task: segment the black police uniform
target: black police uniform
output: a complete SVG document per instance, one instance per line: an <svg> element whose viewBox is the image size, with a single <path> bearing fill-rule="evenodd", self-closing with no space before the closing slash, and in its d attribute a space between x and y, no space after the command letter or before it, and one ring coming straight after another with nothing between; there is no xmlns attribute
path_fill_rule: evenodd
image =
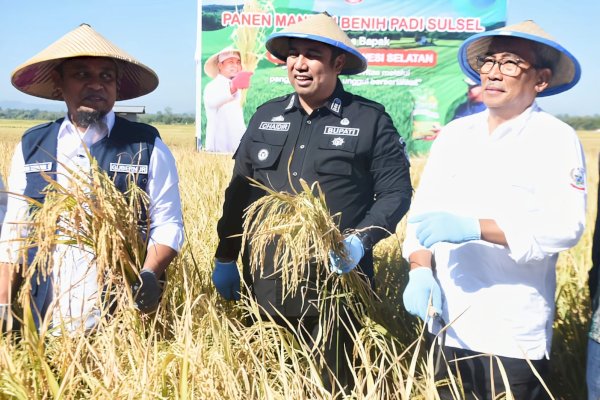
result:
<svg viewBox="0 0 600 400"><path fill-rule="evenodd" d="M359 268L368 276L373 277L372 246L395 230L396 225L408 210L412 194L408 163L403 141L382 105L347 92L338 79L336 87L326 104L309 115L303 110L295 93L271 100L259 107L249 123L236 154L232 179L226 191L222 217L218 224L219 243L215 256L224 259L237 259L241 246L241 239L238 235L242 232L243 212L247 206L265 193L250 184L247 177L251 177L278 191L300 191L299 178L303 179L310 184L317 180L325 195L327 205L332 214L341 213L340 230L374 227L359 235L366 251ZM276 315L276 310L285 316L316 315L316 309L310 301L302 301L300 289L297 296L282 298L281 279L273 274L273 265L263 265L263 274L258 271L252 276L244 259L244 279L252 285L258 303L271 315Z"/></svg>

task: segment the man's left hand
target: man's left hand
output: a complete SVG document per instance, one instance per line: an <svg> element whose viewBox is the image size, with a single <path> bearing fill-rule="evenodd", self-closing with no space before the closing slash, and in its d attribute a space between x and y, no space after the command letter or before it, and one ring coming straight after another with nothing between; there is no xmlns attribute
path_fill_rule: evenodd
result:
<svg viewBox="0 0 600 400"><path fill-rule="evenodd" d="M246 71L241 71L232 79L231 83L232 87L236 89L245 89L249 88L250 84L250 78L253 74L252 72Z"/></svg>
<svg viewBox="0 0 600 400"><path fill-rule="evenodd" d="M343 243L347 257L344 259L332 251L329 252L330 264L330 270L338 274L344 274L349 272L355 268L364 255L364 248L362 242L359 237L353 234L344 239Z"/></svg>
<svg viewBox="0 0 600 400"><path fill-rule="evenodd" d="M458 216L447 212L431 212L411 217L408 221L410 223L417 223L416 234L420 244L425 247L429 248L438 242L461 243L472 240L480 240L481 234L479 220L475 218Z"/></svg>
<svg viewBox="0 0 600 400"><path fill-rule="evenodd" d="M138 281L132 285L132 291L136 308L143 313L151 313L157 309L160 301L163 290L154 272L148 269L141 269Z"/></svg>

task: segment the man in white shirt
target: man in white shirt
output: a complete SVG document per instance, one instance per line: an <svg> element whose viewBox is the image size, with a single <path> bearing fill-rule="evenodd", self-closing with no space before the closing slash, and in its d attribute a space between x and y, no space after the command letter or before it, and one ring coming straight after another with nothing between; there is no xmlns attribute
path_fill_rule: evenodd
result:
<svg viewBox="0 0 600 400"><path fill-rule="evenodd" d="M2 222L3 222L6 211L7 200L7 196L4 182L2 177L0 174L0 231L1 233Z"/></svg>
<svg viewBox="0 0 600 400"><path fill-rule="evenodd" d="M69 170L87 172L90 167L87 151L98 161L98 165L113 177L116 186L123 192L127 189L128 175L135 170L134 182L148 193L150 202L147 212L150 220L148 252L133 290L136 307L142 312L153 312L158 305L162 292L159 280L183 244L183 228L177 172L174 158L153 126L128 121L115 115L112 109L116 100L126 100L147 94L157 88L158 80L155 72L118 48L96 32L88 25L82 24L16 69L12 76L12 85L25 93L44 98L65 101L68 114L59 120L32 128L25 133L13 156L8 184L10 193L5 221L0 240L0 312L5 317L20 283L20 276L15 273L15 266L22 263L19 239L28 234L23 225L29 211L28 203L18 196L22 194L42 202L45 183L39 171L48 171L61 185L72 185ZM92 254L83 246L58 244L54 249L52 275L47 277L36 275L32 281L32 309L37 325L47 324L59 331L89 330L96 326L101 315L97 274Z"/></svg>
<svg viewBox="0 0 600 400"><path fill-rule="evenodd" d="M210 57L206 62L204 68L205 74L214 79L205 86L203 97L203 101L206 112L205 150L211 152L234 153L246 129L241 102L241 90L249 88L251 72L242 71L240 52L231 48L227 48Z"/></svg>
<svg viewBox="0 0 600 400"><path fill-rule="evenodd" d="M456 376L460 373L465 397L490 399L506 390L498 366L499 360L507 373L511 391L516 399L547 398L547 393L529 365L528 359L543 378L547 378L554 311L555 269L558 253L575 245L584 231L586 199L585 161L581 146L574 129L539 109L535 97L557 94L570 88L579 80L580 67L576 59L531 20L519 24L475 35L464 42L459 51L459 62L466 75L482 84L486 111L453 121L444 127L433 145L412 204L403 253L410 263L409 282L403 295L406 310L426 321L432 336L440 333L441 325L450 324L446 332L440 334L443 353L448 363L436 371L436 380L447 378L449 370ZM450 388L440 388L441 398L452 398Z"/></svg>

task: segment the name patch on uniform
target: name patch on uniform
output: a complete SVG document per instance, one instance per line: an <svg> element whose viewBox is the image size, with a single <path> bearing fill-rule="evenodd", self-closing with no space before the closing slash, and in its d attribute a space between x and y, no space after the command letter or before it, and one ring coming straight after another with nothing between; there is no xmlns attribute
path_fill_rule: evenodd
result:
<svg viewBox="0 0 600 400"><path fill-rule="evenodd" d="M290 126L290 122L268 122L264 121L259 125L259 129L263 130L274 131L284 132L285 131L289 131Z"/></svg>
<svg viewBox="0 0 600 400"><path fill-rule="evenodd" d="M135 173L133 174L148 174L148 165L120 164L122 163L110 163L109 170L112 172Z"/></svg>
<svg viewBox="0 0 600 400"><path fill-rule="evenodd" d="M346 136L358 136L359 134L360 129L358 128L336 127L337 126L325 126L325 129L323 133L327 135Z"/></svg>
<svg viewBox="0 0 600 400"><path fill-rule="evenodd" d="M45 171L50 171L52 168L52 163L50 162L42 162L44 163L39 163L25 164L24 167L24 171L25 173L29 173Z"/></svg>

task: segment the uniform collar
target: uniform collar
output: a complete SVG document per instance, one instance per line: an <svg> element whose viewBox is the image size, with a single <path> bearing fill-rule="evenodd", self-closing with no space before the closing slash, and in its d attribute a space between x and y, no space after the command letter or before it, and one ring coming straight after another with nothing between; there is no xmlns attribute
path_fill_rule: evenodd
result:
<svg viewBox="0 0 600 400"><path fill-rule="evenodd" d="M534 101L531 106L524 110L521 114L514 118L510 120L504 122L497 127L494 131L491 136L494 139L499 139L507 135L512 134L517 134L521 132L526 126L532 114L541 111L541 110L535 101Z"/></svg>
<svg viewBox="0 0 600 400"><path fill-rule="evenodd" d="M327 100L322 108L327 108L330 112L339 117L342 117L343 107L350 102L351 94L344 90L343 85L339 79L337 79L337 84L332 94ZM284 112L287 113L301 108L300 102L297 94L293 92L287 100L286 106Z"/></svg>

